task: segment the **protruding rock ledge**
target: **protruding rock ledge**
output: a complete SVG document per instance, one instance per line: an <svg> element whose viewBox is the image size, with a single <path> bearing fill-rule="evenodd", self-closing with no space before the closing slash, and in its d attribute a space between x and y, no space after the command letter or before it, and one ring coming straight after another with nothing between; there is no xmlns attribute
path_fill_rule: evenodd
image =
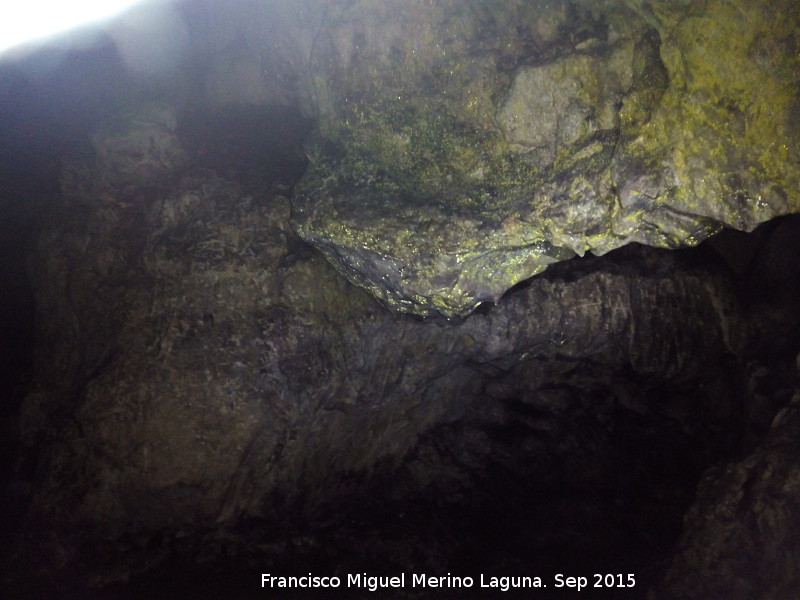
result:
<svg viewBox="0 0 800 600"><path fill-rule="evenodd" d="M608 2L506 2L489 10L480 2L331 4L317 34L310 61L319 121L309 148L312 163L294 203L294 225L302 237L322 250L340 272L393 308L419 314L464 315L556 261L589 251L599 255L632 241L668 248L695 245L725 225L748 231L765 220L800 209L797 146L800 66L791 50L798 42L790 3L744 2Z"/></svg>

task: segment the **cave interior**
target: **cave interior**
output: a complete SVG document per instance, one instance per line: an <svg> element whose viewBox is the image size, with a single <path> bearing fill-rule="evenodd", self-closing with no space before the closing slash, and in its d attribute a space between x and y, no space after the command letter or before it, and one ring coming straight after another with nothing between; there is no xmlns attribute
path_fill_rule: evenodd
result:
<svg viewBox="0 0 800 600"><path fill-rule="evenodd" d="M267 231L272 302L239 310L203 297L198 279L197 230L189 222L153 233L153 215L163 198L208 188L211 200L198 206L199 218L233 228L257 211L262 223L287 221L294 191L309 163L304 146L315 120L292 102L212 106L203 91L207 53L190 51L176 68L184 75L177 85L169 75L138 77L128 72L112 39L100 35L87 47L44 47L0 65L0 437L5 598L263 597L255 581L261 573L477 574L636 573L636 590L592 590L591 598L644 598L659 591L695 530L719 509L712 483L760 454L778 418L797 396L800 334L800 215L782 215L747 232L726 228L695 247L659 249L633 243L599 257L588 254L555 264L464 317L420 316L396 313L349 283L285 223ZM209 516L197 498L217 488L188 483L149 493L122 464L117 493L139 498L115 514L101 493L101 464L127 460L125 452L113 453L116 438L154 444L181 426L181 412L153 413L163 429L129 427L125 393L162 367L199 380L185 394L198 393L204 356L218 360L211 346L236 335L259 340L258 359L238 362L226 377L241 377L268 408L254 409L249 440L236 467L219 468L222 509ZM178 170L158 182L127 183L114 202L78 200L97 187L80 169L95 159L90 134L122 106L164 98L179 107L175 135L186 156ZM171 313L200 315L177 342L139 369L135 334L137 301L150 292L165 301L157 329ZM235 417L220 419L202 403L229 401L210 393L191 407L191 420L206 410L209 439L222 440ZM202 451L175 442L166 461L187 461L186 470L201 469L207 452L229 453L234 446ZM87 414L104 393L119 406L121 434ZM95 470L67 491L71 460ZM53 490L65 510L81 513L74 519L48 507ZM220 254L203 261L226 260L252 275L254 267ZM152 255L172 260L176 270L140 275L163 266ZM104 244L114 258L101 275L82 274L102 270ZM171 374L164 395L179 389L184 379ZM289 591L272 597L340 597ZM766 459L762 468L780 470L783 459ZM490 350L505 335L512 350ZM240 300L258 305L248 287ZM750 532L770 524L755 517ZM163 358L164 352L182 355L185 362ZM471 597L439 590L435 597ZM424 597L406 589L398 598ZM70 331L70 310L80 324Z"/></svg>

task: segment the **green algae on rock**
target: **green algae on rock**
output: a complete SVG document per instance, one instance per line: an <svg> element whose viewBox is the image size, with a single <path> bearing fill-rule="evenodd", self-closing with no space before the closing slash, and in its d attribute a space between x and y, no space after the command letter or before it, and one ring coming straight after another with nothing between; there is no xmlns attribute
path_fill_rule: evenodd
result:
<svg viewBox="0 0 800 600"><path fill-rule="evenodd" d="M495 301L511 286L544 270L548 264L590 251L599 255L633 241L668 249L696 244L726 225L747 230L774 216L799 209L796 169L798 94L797 21L788 4L705 2L509 2L491 6L475 0L468 2L387 2L332 3L318 32L310 62L319 123L309 145L311 164L293 204L293 223L300 236L323 251L340 272L394 309L420 314L468 315L480 302Z"/></svg>

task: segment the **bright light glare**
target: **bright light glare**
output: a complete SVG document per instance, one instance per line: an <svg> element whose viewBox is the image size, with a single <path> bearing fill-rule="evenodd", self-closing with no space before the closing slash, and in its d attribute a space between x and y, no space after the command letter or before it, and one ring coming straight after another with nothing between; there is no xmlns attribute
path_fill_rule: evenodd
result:
<svg viewBox="0 0 800 600"><path fill-rule="evenodd" d="M63 32L76 27L109 18L140 2L142 0L0 0L0 53L14 46L30 41L40 40L50 35Z"/></svg>

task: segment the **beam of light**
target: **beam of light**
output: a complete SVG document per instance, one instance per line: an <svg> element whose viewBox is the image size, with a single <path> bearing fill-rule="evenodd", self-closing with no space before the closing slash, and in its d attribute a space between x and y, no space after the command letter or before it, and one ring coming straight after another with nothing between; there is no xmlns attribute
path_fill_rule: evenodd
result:
<svg viewBox="0 0 800 600"><path fill-rule="evenodd" d="M141 2L141 0L0 0L0 54L9 49L22 44L42 41L51 36L85 25L89 25L115 16L132 6Z"/></svg>

